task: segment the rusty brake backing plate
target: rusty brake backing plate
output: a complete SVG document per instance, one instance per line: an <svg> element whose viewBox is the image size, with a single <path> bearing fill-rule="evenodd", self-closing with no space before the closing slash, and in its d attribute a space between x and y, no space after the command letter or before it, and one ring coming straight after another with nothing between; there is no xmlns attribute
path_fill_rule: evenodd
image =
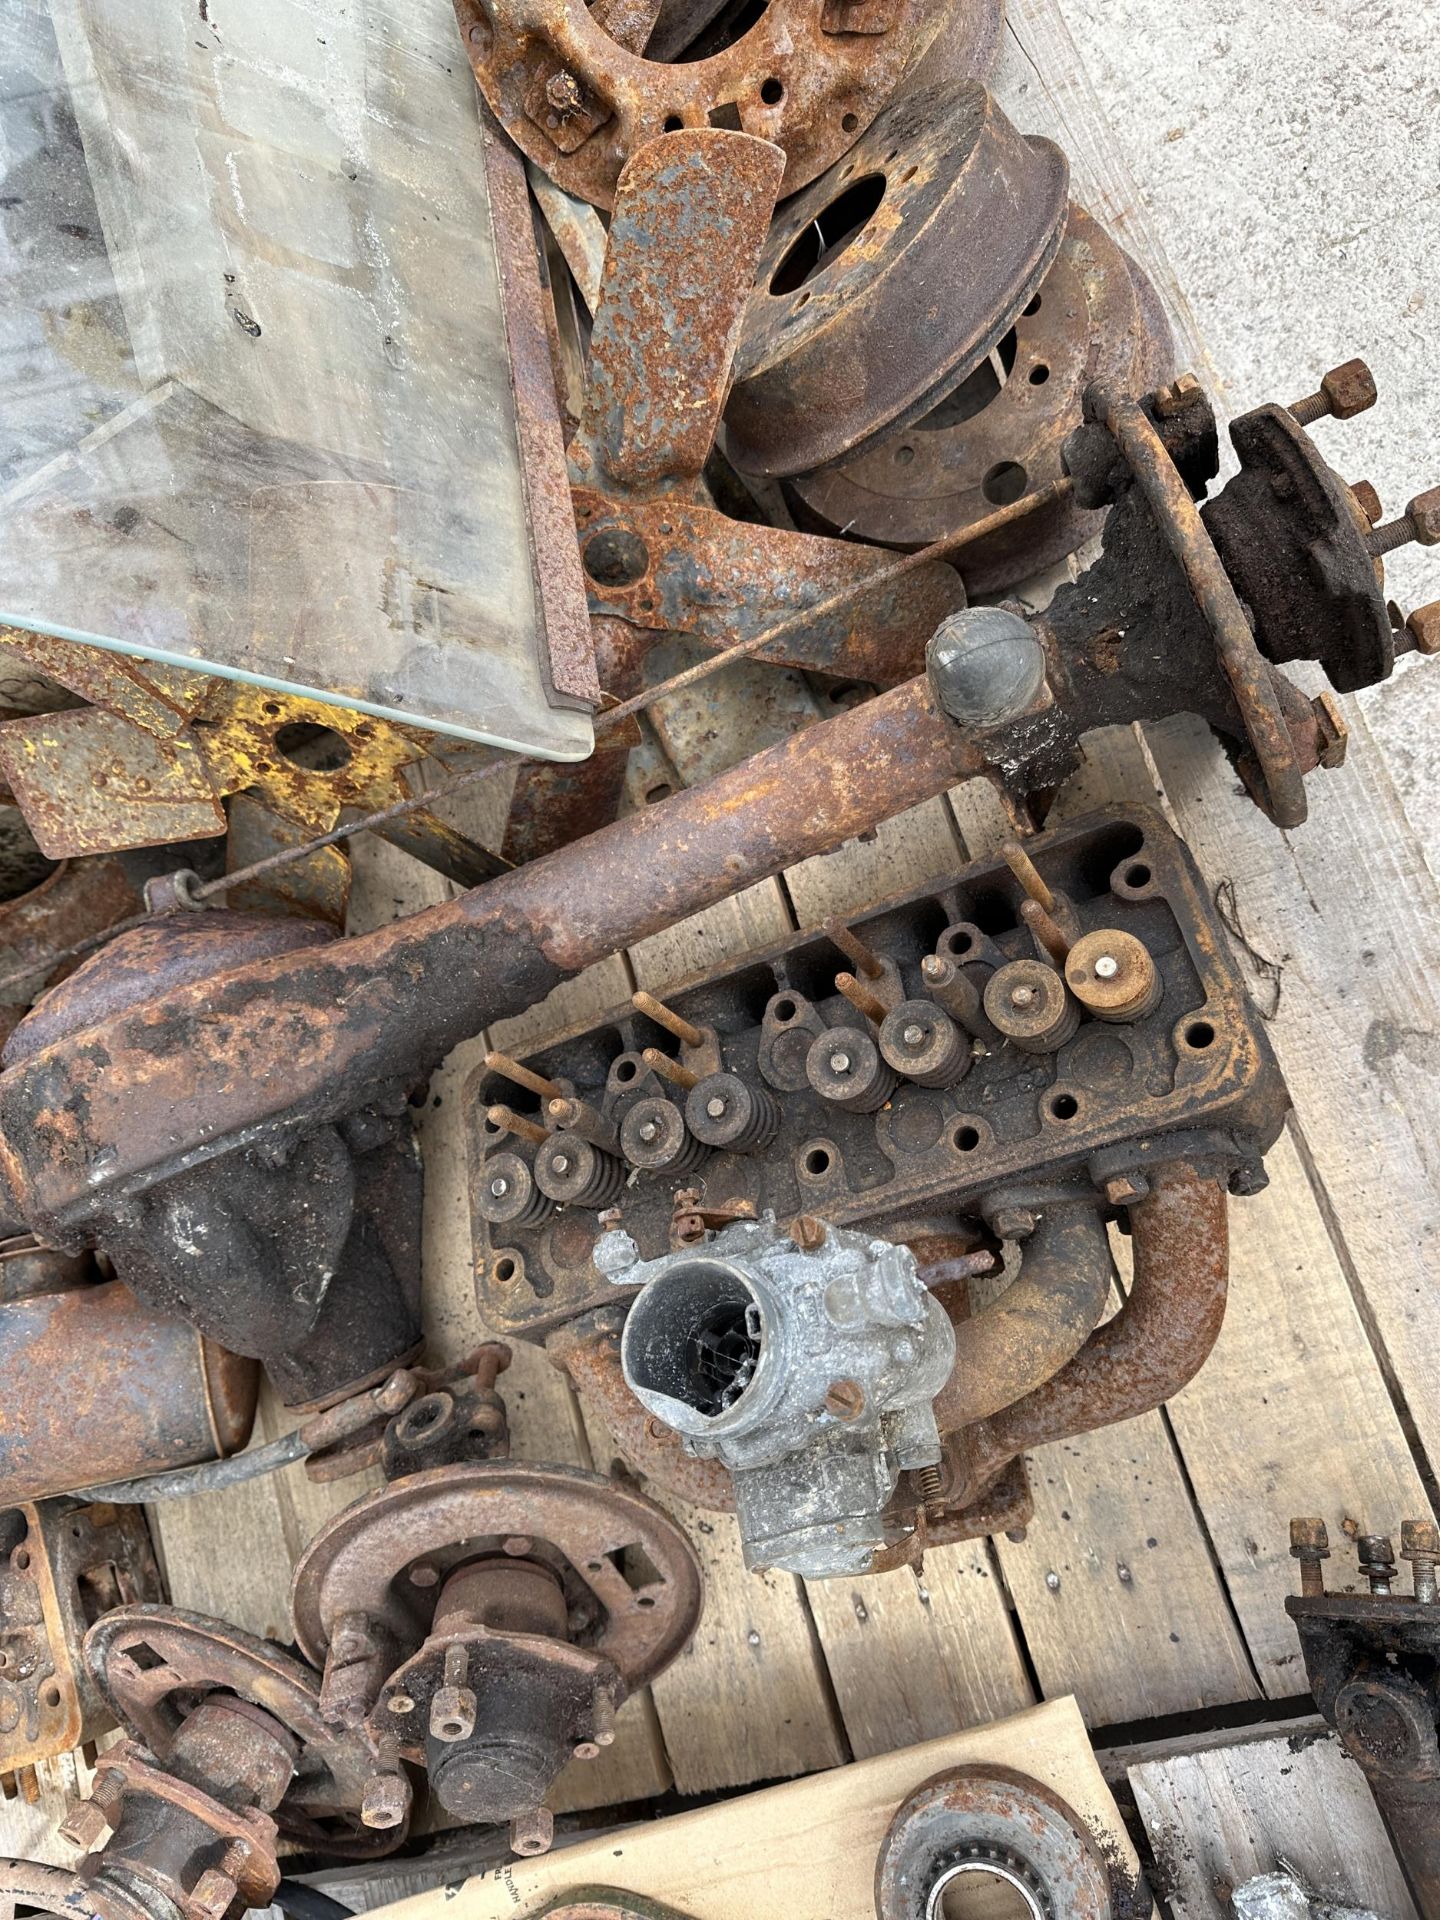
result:
<svg viewBox="0 0 1440 1920"><path fill-rule="evenodd" d="M232 1695L272 1716L295 1738L300 1752L296 1774L274 1818L282 1833L309 1851L352 1858L387 1854L405 1839L405 1824L379 1831L360 1824L359 1811L366 1784L379 1769L362 1732L338 1730L320 1715L318 1675L270 1643L210 1617L166 1606L136 1605L105 1613L86 1636L86 1658L111 1711L125 1730L164 1763L173 1737L188 1713L211 1693Z"/></svg>

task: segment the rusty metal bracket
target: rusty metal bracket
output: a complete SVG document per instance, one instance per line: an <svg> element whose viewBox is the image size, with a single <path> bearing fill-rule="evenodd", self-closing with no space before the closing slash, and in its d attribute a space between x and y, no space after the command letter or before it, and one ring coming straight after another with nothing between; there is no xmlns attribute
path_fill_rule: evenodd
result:
<svg viewBox="0 0 1440 1920"><path fill-rule="evenodd" d="M1413 1592L1397 1591L1397 1566L1391 1537L1362 1535L1355 1542L1366 1591L1326 1591L1323 1564L1330 1554L1326 1523L1317 1517L1291 1520L1291 1554L1300 1562L1302 1592L1286 1599L1286 1610L1298 1632L1310 1687L1319 1709L1363 1771L1394 1842L1422 1920L1440 1920L1440 1622L1437 1582L1440 1531L1429 1517L1402 1524L1400 1558L1411 1563Z"/></svg>
<svg viewBox="0 0 1440 1920"><path fill-rule="evenodd" d="M22 1502L0 1514L0 1775L9 1775L90 1741L114 1724L106 1701L81 1655L88 1627L107 1609L125 1603L159 1600L165 1591L142 1514L109 1506Z"/></svg>

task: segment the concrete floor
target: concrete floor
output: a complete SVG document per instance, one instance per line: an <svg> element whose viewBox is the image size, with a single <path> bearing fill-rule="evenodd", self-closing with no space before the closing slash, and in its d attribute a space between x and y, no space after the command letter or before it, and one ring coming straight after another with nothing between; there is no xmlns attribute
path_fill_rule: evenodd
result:
<svg viewBox="0 0 1440 1920"><path fill-rule="evenodd" d="M1440 0L1075 0L1057 0L1138 192L1143 230L1174 271L1229 412L1311 391L1323 370L1358 353L1377 375L1380 405L1350 423L1325 423L1316 436L1346 477L1371 479L1390 514L1440 479ZM1362 697L1433 867L1440 861L1440 666L1411 656L1386 686ZM1440 598L1440 551L1410 548L1386 563L1391 592L1407 608ZM1031 95L1036 117L1025 119L1025 79L1010 48L1004 93L1020 125L1045 125L1042 103ZM1043 12L1040 0L1011 0L1025 16Z"/></svg>

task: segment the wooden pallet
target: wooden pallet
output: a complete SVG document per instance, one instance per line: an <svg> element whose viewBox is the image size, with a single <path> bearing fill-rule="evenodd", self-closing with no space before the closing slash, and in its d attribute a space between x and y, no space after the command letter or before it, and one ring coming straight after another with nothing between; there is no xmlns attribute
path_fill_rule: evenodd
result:
<svg viewBox="0 0 1440 1920"><path fill-rule="evenodd" d="M1165 1410L1035 1457L1036 1520L1024 1542L984 1541L931 1554L922 1573L823 1583L744 1573L733 1518L681 1512L704 1561L708 1605L695 1643L649 1694L626 1706L615 1747L565 1776L562 1804L578 1808L776 1780L895 1750L1074 1692L1091 1727L1304 1692L1303 1669L1282 1602L1292 1585L1286 1522L1296 1512L1325 1514L1335 1537L1425 1511L1440 1434L1436 1236L1440 1133L1433 1124L1433 1070L1440 1023L1440 891L1383 758L1352 701L1349 763L1310 782L1311 822L1284 836L1260 819L1203 730L1184 722L1096 737L1058 810L1068 816L1106 798L1156 800L1193 846L1266 1017L1296 1108L1261 1197L1234 1205L1233 1301L1218 1348L1195 1382ZM712 963L990 852L1010 826L988 790L971 785L601 965L490 1038L513 1051L641 986L661 990ZM294 1468L268 1480L163 1510L156 1521L175 1601L285 1639L290 1568L310 1533L357 1488L316 1489ZM1019 123L1057 136L1073 157L1077 193L1146 261L1187 335L1187 316L1052 0L1012 0L1005 82ZM459 1091L483 1043L463 1047L436 1078L422 1127L427 1168L425 1284L428 1335L437 1353L458 1356L484 1335L473 1304ZM504 1383L519 1457L608 1465L608 1439L537 1350L521 1349ZM358 855L357 916L370 925L443 897L445 885L384 846ZM0 1847L23 1851L35 1834L33 1809L0 1807ZM69 1761L41 1771L48 1805L74 1775ZM285 1418L266 1401L259 1437L281 1432Z"/></svg>

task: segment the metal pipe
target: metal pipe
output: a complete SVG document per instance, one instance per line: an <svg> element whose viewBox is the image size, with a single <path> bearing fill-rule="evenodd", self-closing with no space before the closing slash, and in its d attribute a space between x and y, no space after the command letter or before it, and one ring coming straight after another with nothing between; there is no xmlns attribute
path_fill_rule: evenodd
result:
<svg viewBox="0 0 1440 1920"><path fill-rule="evenodd" d="M1165 1403L1192 1379L1213 1348L1223 1321L1228 1288L1227 1192L1223 1181L1178 1160L1150 1172L1150 1193L1130 1207L1134 1267L1131 1291L1119 1313L1095 1331L1067 1365L1026 1397L964 1433L970 1468L963 1497L967 1501L990 1484L1004 1465L1023 1452L1136 1417Z"/></svg>
<svg viewBox="0 0 1440 1920"><path fill-rule="evenodd" d="M1020 1271L994 1302L956 1325L956 1363L950 1378L934 1404L941 1435L969 1426L1017 1403L1049 1381L1080 1350L1099 1322L1109 1295L1114 1272L1106 1229L1092 1198L1075 1198L1047 1206L1024 1247Z"/></svg>
<svg viewBox="0 0 1440 1920"><path fill-rule="evenodd" d="M63 1235L109 1214L118 1193L133 1192L282 1125L340 1119L422 1080L461 1039L532 1004L568 975L987 769L985 756L937 705L923 676L778 744L722 775L459 897L364 936L240 966L183 984L30 1053L0 1077L0 1214Z"/></svg>

